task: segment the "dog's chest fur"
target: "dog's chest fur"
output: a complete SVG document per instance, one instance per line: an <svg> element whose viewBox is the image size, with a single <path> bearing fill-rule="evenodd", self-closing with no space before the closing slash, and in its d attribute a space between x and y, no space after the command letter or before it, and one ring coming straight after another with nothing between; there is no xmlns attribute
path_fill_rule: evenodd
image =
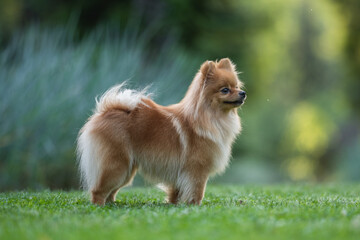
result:
<svg viewBox="0 0 360 240"><path fill-rule="evenodd" d="M237 134L241 131L241 126L240 119L238 115L231 112L227 118L217 119L213 119L211 128L206 129L198 127L199 128L195 128L195 132L200 136L206 139L211 142L209 149L210 156L211 162L211 167L210 174L213 175L221 173L225 170L228 165L230 159L231 153L231 148L232 144L235 139Z"/></svg>

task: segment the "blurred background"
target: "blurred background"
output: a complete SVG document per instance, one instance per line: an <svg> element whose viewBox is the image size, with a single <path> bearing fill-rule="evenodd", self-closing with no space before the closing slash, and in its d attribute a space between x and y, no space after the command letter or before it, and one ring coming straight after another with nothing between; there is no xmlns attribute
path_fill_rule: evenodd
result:
<svg viewBox="0 0 360 240"><path fill-rule="evenodd" d="M74 0L0 0L0 190L31 189L75 189L79 187L75 150L77 133L91 113L95 105L95 97L113 85L128 79L128 85L133 88L143 88L150 84L156 101L165 105L175 103L181 99L202 62L227 57L232 59L241 73L240 77L245 84L248 97L246 104L239 110L243 125L243 132L234 145L232 162L225 174L212 180L211 183L273 183L287 181L310 182L359 181L360 175L360 0L260 0L256 1L216 0L128 0L124 1ZM136 177L135 185L143 184L141 177Z"/></svg>

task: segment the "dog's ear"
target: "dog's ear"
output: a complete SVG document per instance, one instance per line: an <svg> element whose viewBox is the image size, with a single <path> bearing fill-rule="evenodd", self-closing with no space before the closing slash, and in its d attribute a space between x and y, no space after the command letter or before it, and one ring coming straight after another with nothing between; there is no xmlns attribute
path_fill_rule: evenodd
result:
<svg viewBox="0 0 360 240"><path fill-rule="evenodd" d="M222 69L226 69L230 71L235 71L235 66L231 61L229 58L224 58L222 59L218 62L217 67Z"/></svg>
<svg viewBox="0 0 360 240"><path fill-rule="evenodd" d="M214 62L212 61L208 61L204 62L201 66L200 70L203 75L206 79L208 76L212 76L215 70L216 66Z"/></svg>

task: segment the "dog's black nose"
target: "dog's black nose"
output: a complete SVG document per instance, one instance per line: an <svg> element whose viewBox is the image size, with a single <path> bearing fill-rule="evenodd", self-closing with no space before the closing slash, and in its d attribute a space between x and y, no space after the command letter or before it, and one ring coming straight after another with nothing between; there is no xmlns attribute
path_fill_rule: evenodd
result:
<svg viewBox="0 0 360 240"><path fill-rule="evenodd" d="M240 91L239 94L240 97L245 98L246 96L246 92L244 91Z"/></svg>

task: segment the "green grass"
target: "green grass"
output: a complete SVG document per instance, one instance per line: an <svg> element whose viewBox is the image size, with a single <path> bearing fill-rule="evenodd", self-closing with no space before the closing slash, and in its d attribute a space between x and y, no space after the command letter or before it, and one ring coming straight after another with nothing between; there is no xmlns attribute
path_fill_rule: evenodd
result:
<svg viewBox="0 0 360 240"><path fill-rule="evenodd" d="M0 194L0 239L151 239L155 238L160 239L257 239L261 238L272 239L360 239L360 184L344 184L342 185L285 185L263 186L212 186L208 187L202 206L191 206L183 205L175 206L164 203L164 194L156 189L152 188L128 188L119 193L116 203L102 207L95 206L89 203L87 195L80 192L53 192L49 191L39 192L13 192Z"/></svg>

